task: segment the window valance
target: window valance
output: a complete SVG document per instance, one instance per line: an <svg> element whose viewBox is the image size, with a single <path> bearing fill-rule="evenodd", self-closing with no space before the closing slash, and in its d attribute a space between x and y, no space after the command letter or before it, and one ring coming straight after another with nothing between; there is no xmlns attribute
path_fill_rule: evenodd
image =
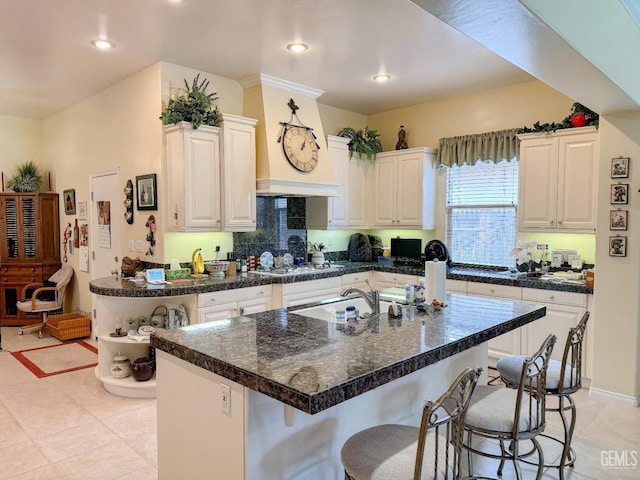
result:
<svg viewBox="0 0 640 480"><path fill-rule="evenodd" d="M437 161L439 165L451 166L456 165L474 165L480 160L498 162L505 160L510 160L518 157L519 149L519 141L517 137L517 129L505 130L453 137L441 138L439 142L439 149L437 155Z"/></svg>

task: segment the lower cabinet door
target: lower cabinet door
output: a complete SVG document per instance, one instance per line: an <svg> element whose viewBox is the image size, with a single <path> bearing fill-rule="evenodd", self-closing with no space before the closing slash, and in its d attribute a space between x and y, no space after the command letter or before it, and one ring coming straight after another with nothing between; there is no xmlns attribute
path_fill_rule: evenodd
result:
<svg viewBox="0 0 640 480"><path fill-rule="evenodd" d="M271 309L271 296L266 298L259 298L251 300L242 301L238 302L238 312L240 316L249 315L266 311Z"/></svg>
<svg viewBox="0 0 640 480"><path fill-rule="evenodd" d="M561 361L563 356L564 349L568 334L570 328L576 326L587 309L581 307L551 304L543 304L547 307L546 316L528 324L524 328L522 347L522 353L525 355L531 355L536 352L549 334L555 334L557 338L552 353L552 358ZM587 358L586 349L587 341L583 341L583 359Z"/></svg>
<svg viewBox="0 0 640 480"><path fill-rule="evenodd" d="M238 316L237 302L230 303L221 304L198 308L198 323L208 322L226 319Z"/></svg>

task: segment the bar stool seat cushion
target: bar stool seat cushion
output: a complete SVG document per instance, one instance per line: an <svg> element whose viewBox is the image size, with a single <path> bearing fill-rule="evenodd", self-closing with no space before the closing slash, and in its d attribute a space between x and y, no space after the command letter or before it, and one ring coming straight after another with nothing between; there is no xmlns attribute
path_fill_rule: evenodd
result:
<svg viewBox="0 0 640 480"><path fill-rule="evenodd" d="M477 429L508 433L513 431L514 415L514 409L517 397L517 389L512 389L486 385L478 385L473 393L470 404L465 417L465 425ZM538 421L537 416L534 411L530 423L528 405L528 395L523 395L521 402L520 417L518 423L518 431L523 432L537 427Z"/></svg>
<svg viewBox="0 0 640 480"><path fill-rule="evenodd" d="M496 365L498 371L505 382L513 385L518 383L519 381L525 356L518 355L514 355L501 358ZM557 391L559 386L561 368L562 362L550 358L547 370L546 383L546 389L550 392ZM573 377L575 379L576 375L572 375L572 367L566 364L563 384L564 390L574 386L571 383Z"/></svg>
<svg viewBox="0 0 640 480"><path fill-rule="evenodd" d="M344 445L341 452L341 460L345 470L353 480L384 480L405 478L409 479L413 478L416 457L417 445L420 429L416 427L401 425L390 424L372 427L359 432L350 437ZM433 479L434 459L428 455L424 457L421 479ZM427 443L425 451L430 451L434 443L434 434L427 435ZM453 477L450 470L448 479Z"/></svg>

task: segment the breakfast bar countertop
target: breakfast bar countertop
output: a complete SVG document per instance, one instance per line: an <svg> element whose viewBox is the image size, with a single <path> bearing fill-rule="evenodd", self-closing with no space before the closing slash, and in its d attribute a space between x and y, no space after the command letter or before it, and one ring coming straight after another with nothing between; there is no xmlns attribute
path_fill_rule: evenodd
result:
<svg viewBox="0 0 640 480"><path fill-rule="evenodd" d="M197 324L172 330L159 329L151 337L151 346L307 413L314 414L473 347L544 316L547 308L540 305L453 294L447 294L447 307L425 313L417 312L414 320L399 320L391 318L385 313L359 320L355 326L347 326L299 315L294 312L303 306L277 309L244 317L238 317L216 322Z"/></svg>

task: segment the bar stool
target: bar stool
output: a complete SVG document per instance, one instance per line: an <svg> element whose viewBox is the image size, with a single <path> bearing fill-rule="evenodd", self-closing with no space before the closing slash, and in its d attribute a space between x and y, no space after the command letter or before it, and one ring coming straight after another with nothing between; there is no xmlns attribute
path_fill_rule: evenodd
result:
<svg viewBox="0 0 640 480"><path fill-rule="evenodd" d="M576 422L576 410L575 403L571 396L581 388L581 379L583 342L587 323L590 313L586 311L577 326L570 329L565 344L562 361L550 359L548 368L546 383L546 396L557 397L558 408L546 408L547 411L559 413L563 424L564 434L562 439L558 438L546 433L542 435L563 445L563 449L559 464L548 464L544 467L559 468L559 479L564 479L564 466L574 466L576 458L576 451L570 446ZM522 365L523 356L509 356L501 359L497 362L496 366L505 385L510 388L516 388L519 365ZM570 411L571 415L570 424L567 420L565 411Z"/></svg>
<svg viewBox="0 0 640 480"><path fill-rule="evenodd" d="M513 462L517 480L522 478L519 461L536 453L538 454L537 480L541 480L544 463L543 452L536 438L545 429L545 389L547 370L551 353L556 339L555 335L549 335L535 354L531 357L521 357L517 385L517 389L504 388L499 386L481 385L476 387L464 420L464 430L467 434L463 446L468 452L469 472L473 473L471 453L500 460L497 474L501 476L506 459ZM476 448L473 444L473 436L498 441L500 446L499 454ZM532 450L520 453L520 441L531 441L533 446ZM506 442L510 443L508 447L504 447Z"/></svg>
<svg viewBox="0 0 640 480"><path fill-rule="evenodd" d="M461 464L462 422L472 394L481 372L480 368L467 368L460 373L446 391L434 402L429 400L424 403L420 427L392 424L376 426L354 434L345 443L341 451L341 458L346 480L385 480L400 478L419 480L432 479L461 479Z"/></svg>

